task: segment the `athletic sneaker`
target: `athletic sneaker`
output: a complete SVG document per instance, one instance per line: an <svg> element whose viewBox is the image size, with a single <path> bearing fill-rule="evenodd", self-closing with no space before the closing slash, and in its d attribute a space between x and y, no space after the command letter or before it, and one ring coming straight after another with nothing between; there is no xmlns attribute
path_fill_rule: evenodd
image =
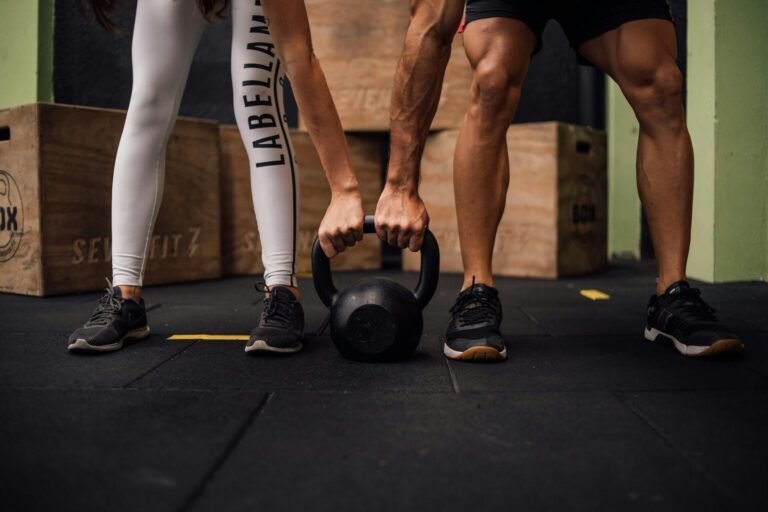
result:
<svg viewBox="0 0 768 512"><path fill-rule="evenodd" d="M651 296L645 330L645 338L650 341L663 340L672 341L679 352L687 356L699 357L718 354L737 353L743 351L743 344L739 338L718 322L715 316L715 310L704 302L698 289L691 288L687 281L678 281L669 286L662 296Z"/></svg>
<svg viewBox="0 0 768 512"><path fill-rule="evenodd" d="M264 299L264 308L260 319L259 326L252 331L245 349L246 352L256 352L261 351L281 353L292 353L301 350L303 346L304 316L303 308L288 288L284 287L269 288L265 285L257 284L256 289L261 292L267 292Z"/></svg>
<svg viewBox="0 0 768 512"><path fill-rule="evenodd" d="M502 318L502 309L497 289L481 284L475 284L473 279L473 284L460 293L454 305L450 310L450 318L444 346L444 353L446 357L456 360L493 361L506 360L506 348L500 332L500 326Z"/></svg>
<svg viewBox="0 0 768 512"><path fill-rule="evenodd" d="M68 350L73 351L109 352L121 349L125 341L143 339L148 337L150 333L143 299L139 302L121 297L120 289L112 286L108 280L109 285L104 296L100 299L97 307L85 324L73 332L68 341Z"/></svg>

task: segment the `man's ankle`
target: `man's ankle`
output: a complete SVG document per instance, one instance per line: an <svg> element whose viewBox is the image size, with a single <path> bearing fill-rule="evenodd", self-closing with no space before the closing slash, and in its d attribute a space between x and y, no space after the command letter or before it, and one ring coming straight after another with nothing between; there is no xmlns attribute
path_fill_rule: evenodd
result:
<svg viewBox="0 0 768 512"><path fill-rule="evenodd" d="M682 275L678 274L679 275L666 276L657 278L656 291L657 295L659 296L663 295L670 286L675 283L679 281L684 281L688 279L683 273Z"/></svg>

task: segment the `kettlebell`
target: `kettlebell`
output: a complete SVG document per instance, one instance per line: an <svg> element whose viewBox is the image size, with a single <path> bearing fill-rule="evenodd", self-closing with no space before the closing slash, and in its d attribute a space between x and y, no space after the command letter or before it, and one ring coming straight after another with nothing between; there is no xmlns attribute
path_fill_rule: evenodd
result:
<svg viewBox="0 0 768 512"><path fill-rule="evenodd" d="M370 277L359 280L339 293L333 283L329 262L316 237L312 250L312 264L314 285L321 300L330 310L330 334L335 345L343 356L352 360L368 362L385 362L405 359L411 356L419 344L423 329L423 308L428 304L436 289L439 276L439 247L433 234L427 229L422 246L420 273L416 288L412 291L392 280L382 277ZM374 217L369 215L364 218L364 234L375 233Z"/></svg>

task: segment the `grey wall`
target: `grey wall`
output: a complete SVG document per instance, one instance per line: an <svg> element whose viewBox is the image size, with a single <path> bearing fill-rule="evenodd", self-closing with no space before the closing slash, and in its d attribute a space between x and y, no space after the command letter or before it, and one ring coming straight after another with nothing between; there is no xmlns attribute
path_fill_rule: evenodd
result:
<svg viewBox="0 0 768 512"><path fill-rule="evenodd" d="M84 19L74 0L57 0L55 14L54 93L57 102L112 108L126 108L130 97L131 79L130 45L136 0L126 0L115 20L123 31L116 37L106 33L89 17ZM516 122L527 122L557 120L603 127L603 111L602 80L594 70L577 65L572 52L558 25L550 23L544 33L544 48L531 64ZM215 119L227 123L234 123L234 118L231 106L231 86L229 72L229 52L231 33L231 21L225 18L209 27L201 43L190 73L190 78L181 107L181 115Z"/></svg>
<svg viewBox="0 0 768 512"><path fill-rule="evenodd" d="M576 60L576 56L560 26L556 22L550 21L545 28L542 39L542 49L536 54L531 62L526 80L523 86L521 100L514 123L549 121L560 121L588 125L598 128L604 128L604 89L602 75L593 68L579 65Z"/></svg>
<svg viewBox="0 0 768 512"><path fill-rule="evenodd" d="M83 17L75 0L56 0L55 14L54 79L54 98L58 102L109 108L127 108L131 89L131 42L136 0L123 1L123 7L114 18L122 32L117 36L109 35L89 16ZM209 26L197 51L181 106L181 115L214 119L226 123L234 123L229 62L231 31L231 20L227 17ZM295 119L295 110L288 115Z"/></svg>
<svg viewBox="0 0 768 512"><path fill-rule="evenodd" d="M57 102L115 108L127 108L131 85L130 45L136 0L125 0L122 10L114 17L123 32L116 37L106 33L93 20L84 18L73 0L57 0L55 12L54 92ZM558 24L550 21L544 32L543 49L532 61L515 122L560 121L589 125L604 128L604 101L603 78L595 69L578 65L575 56ZM209 27L201 43L190 73L190 78L181 107L182 115L214 119L226 123L235 122L231 106L231 86L229 72L229 52L232 22L226 18ZM668 0L678 25L679 62L685 71L685 52L686 0ZM295 105L289 100L289 117L295 125L296 116Z"/></svg>

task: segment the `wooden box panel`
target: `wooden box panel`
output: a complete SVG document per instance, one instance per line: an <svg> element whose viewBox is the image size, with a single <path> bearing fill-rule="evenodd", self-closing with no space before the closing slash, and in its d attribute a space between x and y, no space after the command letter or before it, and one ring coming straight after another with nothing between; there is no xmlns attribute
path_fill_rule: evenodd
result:
<svg viewBox="0 0 768 512"><path fill-rule="evenodd" d="M554 278L585 273L604 268L607 263L607 218L605 133L587 128L559 123L512 124L507 133L508 154L510 163L510 181L504 214L500 223L495 244L493 272L505 276ZM456 221L453 184L453 157L458 131L450 130L431 135L426 145L421 169L422 177L421 193L430 215L430 226L441 245L441 271L462 273L462 265ZM403 267L407 270L418 270L419 256L406 250L403 254Z"/></svg>
<svg viewBox="0 0 768 512"><path fill-rule="evenodd" d="M99 289L105 286L104 278L111 276L111 190L114 161L126 114L121 111L46 104L33 104L0 112L0 126L10 126L11 140L0 144L0 169L12 168L10 172L26 185L37 182L38 190L28 190L24 198L25 229L22 246L13 259L3 263L0 290L36 295L46 295ZM150 245L145 281L145 285L215 278L221 276L220 253L218 130L214 122L180 119L173 130L167 149L164 197Z"/></svg>
<svg viewBox="0 0 768 512"><path fill-rule="evenodd" d="M222 205L222 265L224 275L258 274L263 272L258 231L253 209L249 177L249 162L236 126L220 126L222 171L221 175ZM296 271L300 274L311 273L310 251L320 223L330 201L330 191L319 158L308 134L292 129L291 138L298 166L299 186L299 230L297 238L297 254ZM382 153L387 141L380 136L347 135L351 160L358 177L364 210L369 213L374 211L381 188ZM359 245L334 258L331 263L334 270L368 270L381 268L381 245L376 235L367 235Z"/></svg>
<svg viewBox="0 0 768 512"><path fill-rule="evenodd" d="M409 2L400 0L306 0L306 4L312 32L314 50L320 61L345 131L385 131L389 129L390 101L395 70L402 51L410 14ZM459 33L454 40L451 56L446 72L438 110L432 125L433 129L455 128L460 126L468 101L472 72L463 48L462 37Z"/></svg>

